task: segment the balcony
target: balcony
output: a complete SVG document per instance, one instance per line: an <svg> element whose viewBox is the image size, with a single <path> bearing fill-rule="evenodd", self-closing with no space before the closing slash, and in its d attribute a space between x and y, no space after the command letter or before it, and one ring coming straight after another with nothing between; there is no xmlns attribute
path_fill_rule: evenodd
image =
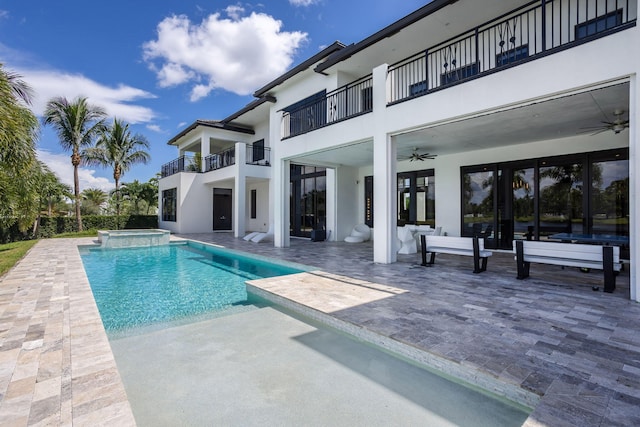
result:
<svg viewBox="0 0 640 427"><path fill-rule="evenodd" d="M234 146L229 148L207 156L203 158L197 154L193 155L184 155L161 166L161 177L164 178L182 172L190 172L197 173L213 171L232 166L236 164L236 148ZM270 148L258 143L252 145L246 144L246 155L245 164L249 165L266 166L270 166ZM204 161L204 171L202 167Z"/></svg>
<svg viewBox="0 0 640 427"><path fill-rule="evenodd" d="M232 147L219 152L209 155L204 158L205 169L204 172L208 172L216 170L235 165L235 147Z"/></svg>
<svg viewBox="0 0 640 427"><path fill-rule="evenodd" d="M247 145L246 150L246 164L251 165L266 166L270 166L270 151L271 151L269 147L265 147L261 144L255 144L251 145Z"/></svg>
<svg viewBox="0 0 640 427"><path fill-rule="evenodd" d="M608 35L635 25L637 17L636 3L624 0L543 0L532 2L462 34L425 50L390 67L387 74L388 105L402 102L547 55Z"/></svg>
<svg viewBox="0 0 640 427"><path fill-rule="evenodd" d="M281 131L282 139L293 137L367 113L372 111L373 103L372 76L369 75L325 95L314 97L307 102L299 103L284 109L281 125Z"/></svg>
<svg viewBox="0 0 640 427"><path fill-rule="evenodd" d="M197 155L184 155L180 157L162 165L161 168L161 177L164 178L175 174L181 172L200 172L201 168L201 157Z"/></svg>

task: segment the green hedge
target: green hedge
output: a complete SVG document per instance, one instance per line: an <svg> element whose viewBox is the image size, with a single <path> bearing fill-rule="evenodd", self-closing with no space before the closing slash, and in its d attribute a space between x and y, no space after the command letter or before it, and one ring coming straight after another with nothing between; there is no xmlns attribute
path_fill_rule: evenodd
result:
<svg viewBox="0 0 640 427"><path fill-rule="evenodd" d="M77 222L75 217L42 217L37 235L33 236L31 230L26 233L19 232L16 225L6 229L0 229L0 242L5 243L36 238L49 238L59 234L77 232ZM141 215L122 215L118 218L115 216L107 216L87 215L82 217L83 228L86 230L91 229L101 230L124 229L149 229L158 227L158 217L154 215L153 216Z"/></svg>

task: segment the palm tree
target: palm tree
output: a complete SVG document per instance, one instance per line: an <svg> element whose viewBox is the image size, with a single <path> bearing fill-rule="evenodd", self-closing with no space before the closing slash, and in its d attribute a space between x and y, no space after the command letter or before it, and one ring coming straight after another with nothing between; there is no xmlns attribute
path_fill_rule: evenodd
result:
<svg viewBox="0 0 640 427"><path fill-rule="evenodd" d="M91 188L83 190L82 194L84 211L90 214L100 214L103 207L107 200L107 193L100 189L96 188Z"/></svg>
<svg viewBox="0 0 640 427"><path fill-rule="evenodd" d="M36 184L33 178L33 169L39 166L36 160L35 147L38 131L38 122L36 118L27 106L30 102L31 90L27 84L16 74L4 70L0 63L0 228L7 228L17 221L20 230L25 231L37 214L33 208L35 197Z"/></svg>
<svg viewBox="0 0 640 427"><path fill-rule="evenodd" d="M124 173L130 169L132 165L139 163L147 164L150 159L150 154L144 150L149 148L149 143L143 135L137 134L132 135L128 124L118 119L114 119L113 124L103 129L95 147L87 149L85 153L86 162L89 164L113 168L113 177L115 181L116 207L116 214L119 218L120 212L120 191L119 182Z"/></svg>
<svg viewBox="0 0 640 427"><path fill-rule="evenodd" d="M15 171L28 168L35 160L35 144L38 134L38 121L34 115L28 107L31 97L31 88L23 81L19 75L4 70L0 62L0 124L0 168L10 168Z"/></svg>
<svg viewBox="0 0 640 427"><path fill-rule="evenodd" d="M157 208L158 204L158 178L154 177L149 180L148 182L143 184L143 191L140 197L147 203L146 215L148 215L152 208Z"/></svg>
<svg viewBox="0 0 640 427"><path fill-rule="evenodd" d="M58 134L59 141L64 150L72 151L71 162L74 168L74 200L78 231L82 231L82 225L80 207L80 196L78 168L82 161L81 155L83 148L92 145L95 138L104 127L105 112L101 107L90 105L85 97L78 97L70 103L65 97L58 97L50 100L47 104L44 114L44 123L52 125Z"/></svg>
<svg viewBox="0 0 640 427"><path fill-rule="evenodd" d="M141 183L137 180L131 181L133 182L123 184L122 193L130 202L132 207L132 214L136 215L140 215L140 211L139 204L142 199L143 200L145 189L146 184Z"/></svg>
<svg viewBox="0 0 640 427"><path fill-rule="evenodd" d="M43 166L43 175L40 184L40 189L41 209L43 204L46 205L47 216L51 217L53 213L53 209L55 205L60 203L63 199L71 199L73 196L71 187L60 182L57 176L45 166Z"/></svg>

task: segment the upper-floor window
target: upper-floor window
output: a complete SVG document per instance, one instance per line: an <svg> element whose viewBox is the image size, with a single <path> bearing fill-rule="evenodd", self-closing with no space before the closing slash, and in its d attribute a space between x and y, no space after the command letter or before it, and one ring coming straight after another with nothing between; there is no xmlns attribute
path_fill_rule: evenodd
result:
<svg viewBox="0 0 640 427"><path fill-rule="evenodd" d="M265 143L264 139L260 139L262 140L257 141L252 144L252 162L256 162L265 158Z"/></svg>
<svg viewBox="0 0 640 427"><path fill-rule="evenodd" d="M621 25L623 20L623 11L620 9L576 25L575 30L575 39L578 40L604 31L611 28Z"/></svg>
<svg viewBox="0 0 640 427"><path fill-rule="evenodd" d="M472 63L465 66L461 66L457 68L453 68L448 70L441 74L440 82L442 86L454 83L476 75L479 73L479 63L475 62L477 63Z"/></svg>
<svg viewBox="0 0 640 427"><path fill-rule="evenodd" d="M283 111L289 114L289 135L295 135L307 132L311 130L316 129L326 124L326 91L324 90L295 103L284 108Z"/></svg>
<svg viewBox="0 0 640 427"><path fill-rule="evenodd" d="M361 89L362 109L362 111L371 111L373 108L373 88L370 86Z"/></svg>
<svg viewBox="0 0 640 427"><path fill-rule="evenodd" d="M496 55L496 65L498 67L520 61L520 60L528 57L529 53L528 44L524 44L500 53Z"/></svg>

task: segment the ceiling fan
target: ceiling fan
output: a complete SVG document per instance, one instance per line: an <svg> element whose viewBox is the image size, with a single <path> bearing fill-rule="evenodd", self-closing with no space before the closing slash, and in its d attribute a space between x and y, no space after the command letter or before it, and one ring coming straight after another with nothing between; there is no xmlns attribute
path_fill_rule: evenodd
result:
<svg viewBox="0 0 640 427"><path fill-rule="evenodd" d="M594 132L590 135L594 135L610 130L616 134L618 134L623 130L629 127L629 120L623 120L624 110L615 110L612 115L616 118L612 121L601 121L602 124L598 126L582 128L587 132Z"/></svg>
<svg viewBox="0 0 640 427"><path fill-rule="evenodd" d="M409 161L423 161L426 159L433 159L437 156L436 154L424 153L419 153L417 146L413 151L408 158Z"/></svg>

